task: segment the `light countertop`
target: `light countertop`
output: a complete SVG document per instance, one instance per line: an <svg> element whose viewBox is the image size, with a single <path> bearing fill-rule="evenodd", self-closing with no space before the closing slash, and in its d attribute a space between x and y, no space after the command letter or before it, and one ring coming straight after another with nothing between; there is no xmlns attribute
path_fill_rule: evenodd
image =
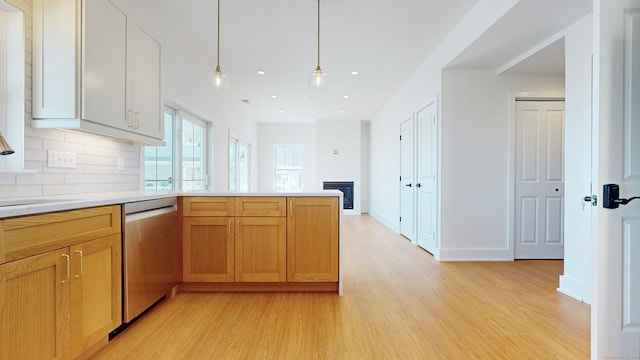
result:
<svg viewBox="0 0 640 360"><path fill-rule="evenodd" d="M11 217L84 208L128 203L149 200L181 196L276 196L280 197L293 196L299 197L310 196L336 196L342 198L343 194L338 190L324 190L319 192L297 193L222 193L200 192L181 193L175 192L147 193L149 192L122 192L91 194L76 194L58 197L14 198L4 199L0 200L0 218Z"/></svg>

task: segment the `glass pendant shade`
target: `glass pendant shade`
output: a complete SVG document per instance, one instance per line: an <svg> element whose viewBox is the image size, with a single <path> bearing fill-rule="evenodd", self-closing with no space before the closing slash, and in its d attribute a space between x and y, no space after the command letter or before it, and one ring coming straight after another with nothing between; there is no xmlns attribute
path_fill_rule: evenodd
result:
<svg viewBox="0 0 640 360"><path fill-rule="evenodd" d="M322 71L319 65L310 75L309 80L309 85L313 91L322 91L326 90L327 86L327 73Z"/></svg>
<svg viewBox="0 0 640 360"><path fill-rule="evenodd" d="M228 77L223 73L222 72L219 65L218 65L214 73L212 80L213 86L218 90L224 89L228 88Z"/></svg>

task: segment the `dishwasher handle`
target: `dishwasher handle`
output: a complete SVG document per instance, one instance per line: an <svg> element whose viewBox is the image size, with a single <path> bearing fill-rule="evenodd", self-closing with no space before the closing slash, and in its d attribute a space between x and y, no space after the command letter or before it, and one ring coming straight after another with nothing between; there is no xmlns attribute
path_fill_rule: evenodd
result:
<svg viewBox="0 0 640 360"><path fill-rule="evenodd" d="M127 214L125 217L125 223L128 223L141 220L166 214L177 211L176 205L172 206L140 212L131 214Z"/></svg>

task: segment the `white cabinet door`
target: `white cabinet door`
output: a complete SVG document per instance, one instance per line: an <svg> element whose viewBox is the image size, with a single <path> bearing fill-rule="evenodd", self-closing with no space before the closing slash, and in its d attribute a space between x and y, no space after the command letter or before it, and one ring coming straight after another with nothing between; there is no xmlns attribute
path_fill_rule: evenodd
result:
<svg viewBox="0 0 640 360"><path fill-rule="evenodd" d="M83 85L82 90L82 118L105 125L123 129L127 129L126 116L126 102L127 16L107 0L84 0L85 15L82 22L83 29L82 62Z"/></svg>
<svg viewBox="0 0 640 360"><path fill-rule="evenodd" d="M130 122L133 131L151 137L162 139L164 134L163 130L161 86L161 45L138 26L130 23L128 29L129 65L129 91L127 109L129 110Z"/></svg>

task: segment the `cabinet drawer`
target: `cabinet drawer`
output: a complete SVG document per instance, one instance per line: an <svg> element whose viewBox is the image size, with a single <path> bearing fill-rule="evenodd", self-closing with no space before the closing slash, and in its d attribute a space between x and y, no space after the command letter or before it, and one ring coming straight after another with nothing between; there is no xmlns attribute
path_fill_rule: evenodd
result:
<svg viewBox="0 0 640 360"><path fill-rule="evenodd" d="M235 216L247 216L260 217L264 216L273 217L282 217L286 216L286 197L237 197L235 200Z"/></svg>
<svg viewBox="0 0 640 360"><path fill-rule="evenodd" d="M11 261L71 245L83 241L121 232L121 214L119 205L98 207L27 216L5 219L0 221L0 263Z"/></svg>
<svg viewBox="0 0 640 360"><path fill-rule="evenodd" d="M235 202L233 197L182 197L182 212L183 216L234 216L234 206Z"/></svg>

